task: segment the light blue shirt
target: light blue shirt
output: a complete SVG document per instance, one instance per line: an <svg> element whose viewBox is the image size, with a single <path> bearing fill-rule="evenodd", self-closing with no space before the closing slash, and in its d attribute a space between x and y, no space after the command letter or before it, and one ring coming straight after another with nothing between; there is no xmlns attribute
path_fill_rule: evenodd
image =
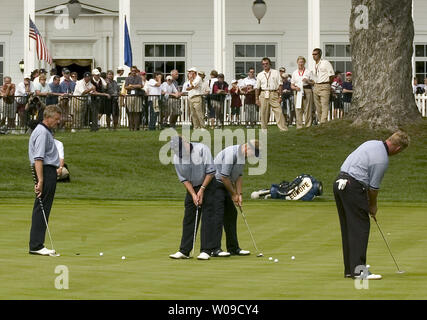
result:
<svg viewBox="0 0 427 320"><path fill-rule="evenodd" d="M364 143L349 155L341 167L341 171L346 173L360 182L372 189L379 189L382 180L389 163L388 153L383 141L372 140Z"/></svg>
<svg viewBox="0 0 427 320"><path fill-rule="evenodd" d="M221 177L228 177L234 184L239 177L243 175L243 171L245 166L245 157L241 151L241 145L234 145L228 147L223 150L215 157L214 162L216 168L216 172L215 176L218 181L222 183Z"/></svg>
<svg viewBox="0 0 427 320"><path fill-rule="evenodd" d="M210 149L205 145L201 143L191 143L192 146L191 157L185 156L183 158L179 158L175 153L173 161L180 182L188 181L194 186L201 186L207 174L215 174L215 169Z"/></svg>
<svg viewBox="0 0 427 320"><path fill-rule="evenodd" d="M30 137L29 142L29 160L33 166L36 160L42 160L44 165L51 165L56 167L60 166L59 154L55 144L53 136L51 132L45 125L41 123L35 128Z"/></svg>

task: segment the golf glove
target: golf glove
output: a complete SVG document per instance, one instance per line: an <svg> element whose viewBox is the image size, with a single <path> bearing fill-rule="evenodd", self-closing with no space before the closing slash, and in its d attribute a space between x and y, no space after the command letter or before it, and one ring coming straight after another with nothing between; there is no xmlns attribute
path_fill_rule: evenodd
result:
<svg viewBox="0 0 427 320"><path fill-rule="evenodd" d="M347 179L340 179L336 181L338 184L338 190L344 190L348 181Z"/></svg>

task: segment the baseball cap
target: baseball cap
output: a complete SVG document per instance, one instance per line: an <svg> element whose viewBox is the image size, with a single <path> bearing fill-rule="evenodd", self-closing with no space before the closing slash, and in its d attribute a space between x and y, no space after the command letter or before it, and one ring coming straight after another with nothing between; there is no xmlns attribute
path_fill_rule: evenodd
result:
<svg viewBox="0 0 427 320"><path fill-rule="evenodd" d="M31 75L29 74L25 74L24 77L24 79L31 79Z"/></svg>
<svg viewBox="0 0 427 320"><path fill-rule="evenodd" d="M118 72L119 70L124 71L124 67L122 66L118 66L120 67L117 67Z"/></svg>
<svg viewBox="0 0 427 320"><path fill-rule="evenodd" d="M140 74L141 75L146 75L146 72L145 71L141 71Z"/></svg>
<svg viewBox="0 0 427 320"><path fill-rule="evenodd" d="M197 74L197 68L193 67L189 69L188 72L196 72Z"/></svg>
<svg viewBox="0 0 427 320"><path fill-rule="evenodd" d="M100 73L98 69L93 69L92 72L93 75L100 75Z"/></svg>
<svg viewBox="0 0 427 320"><path fill-rule="evenodd" d="M352 75L352 72L347 72L346 75Z"/></svg>
<svg viewBox="0 0 427 320"><path fill-rule="evenodd" d="M205 76L205 72L203 71L199 71L198 74L201 75Z"/></svg>
<svg viewBox="0 0 427 320"><path fill-rule="evenodd" d="M238 80L234 79L230 82L233 84L234 83L238 83Z"/></svg>
<svg viewBox="0 0 427 320"><path fill-rule="evenodd" d="M285 72L286 70L286 68L282 67L278 70L281 71Z"/></svg>
<svg viewBox="0 0 427 320"><path fill-rule="evenodd" d="M85 72L83 76L84 77L91 77L91 73L89 72ZM98 70L98 72L99 72L99 71Z"/></svg>
<svg viewBox="0 0 427 320"><path fill-rule="evenodd" d="M259 144L258 142L258 147L256 146L257 142L256 140L249 140L251 141L247 141L249 142L247 143L249 147L253 150L254 150L255 155L257 158L261 158L260 150L259 145Z"/></svg>
<svg viewBox="0 0 427 320"><path fill-rule="evenodd" d="M69 74L70 72L70 70L66 68L64 70L63 68L63 72L66 74Z"/></svg>
<svg viewBox="0 0 427 320"><path fill-rule="evenodd" d="M166 78L166 80L173 80L172 76L168 75Z"/></svg>

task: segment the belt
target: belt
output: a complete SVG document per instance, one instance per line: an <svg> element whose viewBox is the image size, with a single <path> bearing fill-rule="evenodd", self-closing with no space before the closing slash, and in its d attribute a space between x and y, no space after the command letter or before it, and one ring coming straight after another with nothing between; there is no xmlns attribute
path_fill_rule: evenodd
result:
<svg viewBox="0 0 427 320"><path fill-rule="evenodd" d="M349 175L348 173L344 172L341 171L339 175L340 176L341 176L350 180L358 184L364 189L368 189L368 186L367 186L362 182Z"/></svg>
<svg viewBox="0 0 427 320"><path fill-rule="evenodd" d="M330 84L330 82L324 82L320 83L315 83L316 85L325 84Z"/></svg>
<svg viewBox="0 0 427 320"><path fill-rule="evenodd" d="M266 91L275 92L276 91L277 93L278 89L273 90L261 89L261 91Z"/></svg>
<svg viewBox="0 0 427 320"><path fill-rule="evenodd" d="M312 86L310 85L306 85L308 86L303 86L304 89L312 89Z"/></svg>

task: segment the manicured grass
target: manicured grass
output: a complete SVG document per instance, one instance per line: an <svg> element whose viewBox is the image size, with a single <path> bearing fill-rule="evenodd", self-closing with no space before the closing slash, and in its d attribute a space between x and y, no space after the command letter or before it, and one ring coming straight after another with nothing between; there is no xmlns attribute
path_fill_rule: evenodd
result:
<svg viewBox="0 0 427 320"><path fill-rule="evenodd" d="M285 135L272 126L268 133L267 172L262 176L244 176L244 209L259 248L264 252L264 258L248 257L234 257L223 259L173 261L167 256L177 251L181 235L184 189L178 181L172 165L163 166L158 159L159 150L166 143L159 140L159 132L102 131L98 132L58 133L57 137L64 142L67 162L72 174L72 183L58 185L50 223L55 246L61 254L59 258L30 256L27 252L33 195L33 189L27 154L28 136L0 136L0 257L0 299L320 299L427 299L425 266L427 262L425 229L427 165L427 122L406 128L412 139L410 148L392 159L381 187L378 219L390 242L393 252L405 274L399 276L376 226L372 223L368 259L373 271L383 274L384 280L369 283L369 290L355 290L353 281L343 278L340 232L331 186L345 157L367 139L385 139L390 132L377 132L350 127L347 121L334 121L326 126L297 131L293 127ZM324 195L312 202L291 202L267 200L250 201L250 193L286 179L291 180L301 173L309 173L324 183ZM54 286L57 265L66 265L70 273L70 290L57 290ZM244 223L239 216L239 240L242 248L254 251ZM278 263L267 261L270 256L279 259Z"/></svg>
<svg viewBox="0 0 427 320"><path fill-rule="evenodd" d="M228 299L426 299L427 297L425 220L426 204L406 203L380 203L379 221L390 242L394 254L405 274L399 275L376 227L372 223L368 259L372 270L383 274L384 280L369 282L369 290L356 290L353 280L343 278L339 225L335 207L332 202L292 203L280 201L249 201L245 207L246 215L258 245L265 258L258 258L253 254L247 257L214 258L209 261L187 260L171 260L168 255L175 252L179 246L183 205L181 201L132 201L56 200L52 213L51 226L55 246L61 254L60 258L28 255L27 248L32 203L31 199L9 199L1 202L2 222L0 226L0 257L0 299L169 299L173 300ZM55 267L63 264L69 269L69 290L55 290ZM239 216L238 234L241 247L253 251L251 239L242 220ZM278 264L268 261L269 256L279 259Z"/></svg>

